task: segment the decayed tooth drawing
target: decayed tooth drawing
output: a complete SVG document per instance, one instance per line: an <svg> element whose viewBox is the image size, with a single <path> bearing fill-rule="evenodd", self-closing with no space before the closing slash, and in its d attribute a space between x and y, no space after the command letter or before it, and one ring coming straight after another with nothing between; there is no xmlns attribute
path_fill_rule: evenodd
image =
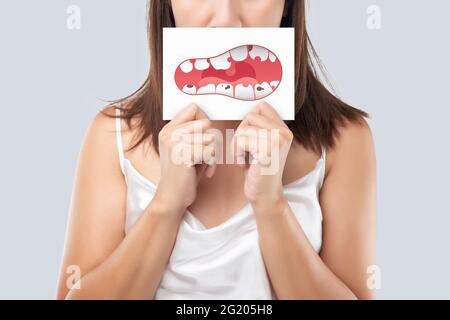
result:
<svg viewBox="0 0 450 320"><path fill-rule="evenodd" d="M256 99L260 99L265 97L273 91L271 85L266 82L261 83L263 84L259 84L255 85L255 97Z"/></svg>
<svg viewBox="0 0 450 320"><path fill-rule="evenodd" d="M214 69L219 70L227 70L230 68L231 64L230 60L229 62L230 53L228 52L216 57L209 58L209 60Z"/></svg>
<svg viewBox="0 0 450 320"><path fill-rule="evenodd" d="M254 60L257 56L258 57L262 60L260 61L266 61L268 57L269 53L268 49L258 46L252 46L252 48L249 52L250 57Z"/></svg>
<svg viewBox="0 0 450 320"><path fill-rule="evenodd" d="M222 83L222 84L218 84L216 88L216 94L220 94L232 97L234 96L234 89L231 83Z"/></svg>
<svg viewBox="0 0 450 320"><path fill-rule="evenodd" d="M283 71L281 62L278 58L276 54L267 48L259 45L249 44L251 45L241 45L211 57L200 57L185 59L180 63L176 69L174 77L176 86L185 94L194 95L220 95L240 100L251 101L262 99L276 91L282 80Z"/></svg>

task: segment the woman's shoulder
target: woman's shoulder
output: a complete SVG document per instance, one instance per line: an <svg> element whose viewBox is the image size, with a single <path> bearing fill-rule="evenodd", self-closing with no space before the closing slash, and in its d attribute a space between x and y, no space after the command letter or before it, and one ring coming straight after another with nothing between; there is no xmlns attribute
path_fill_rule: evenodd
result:
<svg viewBox="0 0 450 320"><path fill-rule="evenodd" d="M123 115L123 112L117 112L119 106L112 104L114 105L108 105L104 107L97 112L92 120L87 134L91 135L93 139L104 139L104 142L115 142L113 143L109 143L110 148L116 146L117 138L119 133L124 146L127 147L131 139L130 137L135 135L135 131L136 127L135 123L136 119L131 119L129 122L124 119L119 117L119 114ZM126 104L120 104L121 111L127 108Z"/></svg>
<svg viewBox="0 0 450 320"><path fill-rule="evenodd" d="M109 165L115 169L119 168L119 161L113 161L117 159L116 136L116 125L114 116L115 112L114 107L110 106L99 109L91 120L85 132L80 151L80 163L86 168L99 168L102 162L105 170Z"/></svg>
<svg viewBox="0 0 450 320"><path fill-rule="evenodd" d="M110 105L100 110L91 123L93 139L104 145L103 152L108 153L110 158L116 159L116 168L120 166L120 158L126 159L130 161L135 169L150 180L156 181L159 170L159 158L153 147L149 137L136 145L139 140L140 136L139 118L132 118L128 121L122 118L117 118L118 114L116 105ZM121 111L129 107L124 103L120 104ZM121 112L121 115L125 114Z"/></svg>
<svg viewBox="0 0 450 320"><path fill-rule="evenodd" d="M327 149L327 165L329 168L329 172L336 168L352 168L355 170L362 167L369 171L375 164L375 148L373 136L371 128L368 122L365 118L361 117L356 120L345 120L339 128L338 128L336 137L333 146Z"/></svg>
<svg viewBox="0 0 450 320"><path fill-rule="evenodd" d="M137 116L131 117L129 121L127 119L126 113L131 106L130 103L125 101L125 102L109 104L99 109L91 121L91 126L96 129L105 130L109 132L116 129L117 125L116 119L120 116L121 120L122 130L129 131L133 128L135 128L138 121Z"/></svg>
<svg viewBox="0 0 450 320"><path fill-rule="evenodd" d="M373 137L371 128L368 122L365 118L361 117L356 120L345 120L343 124L338 128L338 134L335 141L335 146L331 151L338 152L346 151L351 153L360 150L365 150L373 146Z"/></svg>
<svg viewBox="0 0 450 320"><path fill-rule="evenodd" d="M115 123L116 107L111 105L101 108L97 113L96 113L91 121L89 129L95 134L104 134L115 130Z"/></svg>
<svg viewBox="0 0 450 320"><path fill-rule="evenodd" d="M116 115L115 106L106 106L96 112L96 113L92 119L85 134L85 142L99 151L112 151L116 144L116 134L117 130Z"/></svg>

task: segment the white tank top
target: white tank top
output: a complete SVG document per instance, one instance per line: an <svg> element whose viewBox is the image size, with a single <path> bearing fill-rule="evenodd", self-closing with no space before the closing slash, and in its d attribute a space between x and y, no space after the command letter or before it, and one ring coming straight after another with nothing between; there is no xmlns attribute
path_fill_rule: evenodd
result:
<svg viewBox="0 0 450 320"><path fill-rule="evenodd" d="M251 204L249 202L226 221L218 226L206 229L198 219L187 209L179 227L177 238L165 272L155 295L155 299L272 299L274 295L265 267L259 244L256 222ZM322 242L322 213L318 196L324 180L326 151L323 147L321 156L313 170L301 178L284 186L284 193L289 205L314 249L319 252ZM153 198L157 186L137 171L130 161L124 157L124 153L121 130L121 120L116 118L116 134L120 165L127 184L127 200L125 234L129 231ZM116 114L120 116L120 110L116 108Z"/></svg>

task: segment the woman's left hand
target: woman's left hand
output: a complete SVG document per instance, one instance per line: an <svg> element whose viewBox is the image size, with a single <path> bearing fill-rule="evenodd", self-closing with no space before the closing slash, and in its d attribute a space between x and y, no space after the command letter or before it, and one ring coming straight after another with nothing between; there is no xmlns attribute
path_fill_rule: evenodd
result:
<svg viewBox="0 0 450 320"><path fill-rule="evenodd" d="M290 149L293 138L293 134L271 105L265 102L260 102L252 111L247 114L238 127L232 140L231 145L232 153L234 161L244 168L245 174L245 180L244 191L247 198L251 203L256 212L267 213L271 212L284 205L285 201L283 192L282 177L287 156Z"/></svg>

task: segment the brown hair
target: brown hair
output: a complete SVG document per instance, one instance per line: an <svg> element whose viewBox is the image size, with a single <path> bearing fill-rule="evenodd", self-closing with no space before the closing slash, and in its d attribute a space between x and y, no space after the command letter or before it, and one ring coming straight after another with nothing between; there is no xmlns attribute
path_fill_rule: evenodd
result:
<svg viewBox="0 0 450 320"><path fill-rule="evenodd" d="M295 27L295 102L295 120L284 121L293 133L295 139L305 147L319 153L322 147L333 147L338 133L338 127L344 125L345 120L358 121L369 115L363 111L350 106L339 99L328 90L320 81L316 66L324 74L322 65L312 45L306 29L305 8L305 0L285 0L285 13L282 19L280 27ZM137 124L138 129L135 143L128 147L130 151L151 136L153 145L159 155L158 138L159 132L168 121L162 120L162 27L175 27L175 22L169 0L150 0L148 4L148 41L151 60L149 73L147 78L140 88L130 95L113 102L117 104L127 101L127 106L121 108L121 117L130 127L132 118L138 119ZM116 117L107 113L103 110L104 114L111 117Z"/></svg>

